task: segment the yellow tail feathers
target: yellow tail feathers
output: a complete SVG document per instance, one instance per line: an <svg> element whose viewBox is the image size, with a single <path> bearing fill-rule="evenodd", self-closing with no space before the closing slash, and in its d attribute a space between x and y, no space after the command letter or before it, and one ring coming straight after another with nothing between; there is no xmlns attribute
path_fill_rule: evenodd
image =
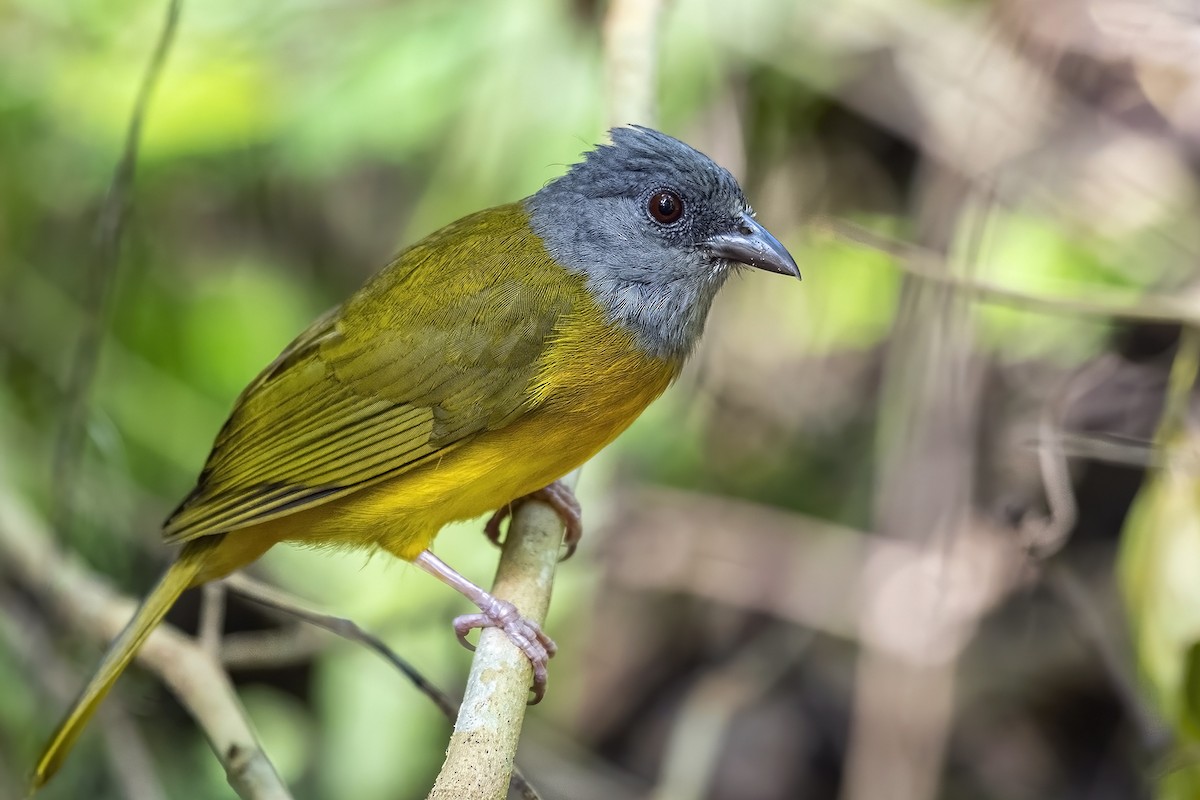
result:
<svg viewBox="0 0 1200 800"><path fill-rule="evenodd" d="M31 782L35 791L49 781L58 770L74 743L120 675L133 659L141 645L160 622L182 592L191 586L215 546L222 537L208 537L189 543L140 605L132 619L109 647L96 671L56 730L37 761Z"/></svg>

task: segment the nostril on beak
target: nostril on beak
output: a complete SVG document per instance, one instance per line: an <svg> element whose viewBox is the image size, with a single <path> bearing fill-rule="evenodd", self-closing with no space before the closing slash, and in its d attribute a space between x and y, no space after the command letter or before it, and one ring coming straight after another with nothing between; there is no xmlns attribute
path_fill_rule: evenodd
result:
<svg viewBox="0 0 1200 800"><path fill-rule="evenodd" d="M749 226L746 222L742 221L739 225L739 232L744 235L749 236L755 233L753 228Z"/></svg>

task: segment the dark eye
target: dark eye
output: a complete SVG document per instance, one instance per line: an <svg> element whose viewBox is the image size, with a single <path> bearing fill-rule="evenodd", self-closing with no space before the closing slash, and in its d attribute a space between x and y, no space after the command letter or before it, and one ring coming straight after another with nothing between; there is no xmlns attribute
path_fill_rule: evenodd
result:
<svg viewBox="0 0 1200 800"><path fill-rule="evenodd" d="M670 224L676 222L681 216L683 212L683 201L677 193L669 190L663 190L652 195L649 201L648 210L653 219L663 224Z"/></svg>

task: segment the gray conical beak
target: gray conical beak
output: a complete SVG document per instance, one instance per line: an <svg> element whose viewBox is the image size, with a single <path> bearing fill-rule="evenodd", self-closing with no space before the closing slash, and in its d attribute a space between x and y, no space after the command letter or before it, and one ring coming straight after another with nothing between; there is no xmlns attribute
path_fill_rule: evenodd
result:
<svg viewBox="0 0 1200 800"><path fill-rule="evenodd" d="M717 234L707 240L704 245L714 255L759 269L800 278L800 273L796 262L783 245L748 213L743 213L739 218L736 232Z"/></svg>

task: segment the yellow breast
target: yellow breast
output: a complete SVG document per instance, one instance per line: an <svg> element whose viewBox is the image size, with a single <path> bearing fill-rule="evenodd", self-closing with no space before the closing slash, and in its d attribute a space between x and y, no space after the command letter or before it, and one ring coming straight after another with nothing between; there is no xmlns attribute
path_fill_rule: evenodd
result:
<svg viewBox="0 0 1200 800"><path fill-rule="evenodd" d="M502 428L484 432L451 449L440 459L364 490L296 514L256 526L255 540L292 540L315 545L380 547L408 561L428 546L440 528L449 522L477 517L544 486L581 465L619 435L677 377L679 365L641 353L629 332L606 323L599 307L587 300L565 319L544 354L530 391L530 411Z"/></svg>

